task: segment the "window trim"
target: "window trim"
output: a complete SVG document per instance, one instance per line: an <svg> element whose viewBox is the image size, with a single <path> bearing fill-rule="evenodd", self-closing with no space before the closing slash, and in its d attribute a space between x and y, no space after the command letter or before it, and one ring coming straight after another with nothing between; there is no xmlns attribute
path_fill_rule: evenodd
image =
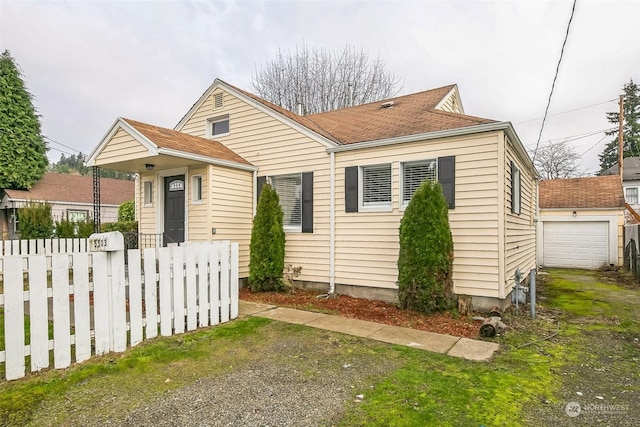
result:
<svg viewBox="0 0 640 427"><path fill-rule="evenodd" d="M625 202L629 204L630 205L635 205L639 204L639 199L640 201L638 187L626 187L624 197L625 195ZM628 194L629 190L634 190L635 192L635 202L630 201Z"/></svg>
<svg viewBox="0 0 640 427"><path fill-rule="evenodd" d="M230 134L230 117L228 113L224 115L218 116L207 119L206 124L206 133L208 138L218 138L226 136ZM213 127L215 123L219 123L227 121L229 130L225 133L213 134Z"/></svg>
<svg viewBox="0 0 640 427"><path fill-rule="evenodd" d="M196 175L192 175L191 180L191 187L192 189L191 194L191 204L203 204L203 175L201 174ZM199 180L199 185L196 184ZM200 194L198 196L198 190Z"/></svg>
<svg viewBox="0 0 640 427"><path fill-rule="evenodd" d="M360 212L389 212L393 210L393 163L387 162L388 163L383 163L364 165L358 166L358 207ZM365 196L365 170L368 168L380 167L382 166L388 166L390 171L389 178L389 200L384 202L364 202Z"/></svg>
<svg viewBox="0 0 640 427"><path fill-rule="evenodd" d="M438 175L439 171L438 164L438 157L435 158L426 159L403 161L400 162L399 171L399 200L400 210L404 211L409 203L410 199L406 201L404 199L405 175L405 165L414 165L434 163L435 167L433 180L436 182L439 182Z"/></svg>
<svg viewBox="0 0 640 427"><path fill-rule="evenodd" d="M153 205L154 187L154 181L152 180L144 180L143 183L143 207L152 207ZM147 189L147 185L149 185L149 189ZM146 196L149 195L149 197Z"/></svg>

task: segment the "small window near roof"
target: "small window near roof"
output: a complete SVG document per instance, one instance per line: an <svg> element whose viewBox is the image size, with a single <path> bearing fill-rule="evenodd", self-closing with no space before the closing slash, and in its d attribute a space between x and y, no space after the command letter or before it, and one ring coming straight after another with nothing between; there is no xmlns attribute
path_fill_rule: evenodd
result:
<svg viewBox="0 0 640 427"><path fill-rule="evenodd" d="M143 187L144 195L143 194L144 200L144 206L152 206L153 202L153 181L144 181Z"/></svg>
<svg viewBox="0 0 640 427"><path fill-rule="evenodd" d="M229 117L227 114L226 116L214 118L207 121L208 131L209 137L215 137L224 136L228 134L230 129L229 124Z"/></svg>
<svg viewBox="0 0 640 427"><path fill-rule="evenodd" d="M630 204L638 204L638 188L636 187L630 187L625 189L625 198L627 203Z"/></svg>
<svg viewBox="0 0 640 427"><path fill-rule="evenodd" d="M202 175L197 175L192 177L192 202L194 203L198 203L202 201Z"/></svg>

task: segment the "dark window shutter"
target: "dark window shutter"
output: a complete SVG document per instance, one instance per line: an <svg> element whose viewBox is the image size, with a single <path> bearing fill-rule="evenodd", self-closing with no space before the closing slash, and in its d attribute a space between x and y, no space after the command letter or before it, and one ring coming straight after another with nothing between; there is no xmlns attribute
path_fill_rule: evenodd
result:
<svg viewBox="0 0 640 427"><path fill-rule="evenodd" d="M266 176L260 176L262 177L257 177L257 196L256 203L259 201L260 195L263 187L266 182Z"/></svg>
<svg viewBox="0 0 640 427"><path fill-rule="evenodd" d="M302 174L302 233L313 233L313 172L306 172Z"/></svg>
<svg viewBox="0 0 640 427"><path fill-rule="evenodd" d="M345 212L358 212L358 169L357 165L352 167L345 167Z"/></svg>
<svg viewBox="0 0 640 427"><path fill-rule="evenodd" d="M449 209L455 209L455 156L438 157L438 182L441 184L446 201Z"/></svg>

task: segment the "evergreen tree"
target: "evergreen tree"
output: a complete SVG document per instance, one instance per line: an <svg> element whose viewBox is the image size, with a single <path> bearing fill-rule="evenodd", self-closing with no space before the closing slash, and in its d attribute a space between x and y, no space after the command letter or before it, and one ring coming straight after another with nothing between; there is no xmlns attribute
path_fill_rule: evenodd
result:
<svg viewBox="0 0 640 427"><path fill-rule="evenodd" d="M252 291L282 290L283 286L282 278L284 269L285 235L283 224L283 211L277 193L269 184L265 184L262 189L253 222L250 245L249 277L248 281Z"/></svg>
<svg viewBox="0 0 640 427"><path fill-rule="evenodd" d="M41 134L40 122L32 102L33 98L26 88L19 68L8 50L0 55L0 188L28 189L43 176L47 168L48 162L46 154L47 146Z"/></svg>
<svg viewBox="0 0 640 427"><path fill-rule="evenodd" d="M640 87L631 80L623 86L624 96L623 117L623 157L640 156ZM616 125L616 129L605 133L615 137L607 145L600 156L600 173L619 163L618 151L619 143L619 124L620 116L619 112L607 112L607 120L611 123Z"/></svg>
<svg viewBox="0 0 640 427"><path fill-rule="evenodd" d="M416 191L404 212L399 231L400 245L398 261L398 295L401 308L406 308L427 313L451 308L453 304L453 287L452 276L453 254L453 240L449 225L447 204L440 184L427 179Z"/></svg>

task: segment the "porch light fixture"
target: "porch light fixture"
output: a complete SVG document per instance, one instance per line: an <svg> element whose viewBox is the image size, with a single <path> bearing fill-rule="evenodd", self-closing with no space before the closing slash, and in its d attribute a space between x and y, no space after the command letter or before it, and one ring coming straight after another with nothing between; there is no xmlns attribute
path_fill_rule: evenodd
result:
<svg viewBox="0 0 640 427"><path fill-rule="evenodd" d="M577 216L577 212L575 211L573 211L573 217L576 217Z"/></svg>
<svg viewBox="0 0 640 427"><path fill-rule="evenodd" d="M153 170L155 166L154 164L145 164L145 169L149 171Z"/></svg>

